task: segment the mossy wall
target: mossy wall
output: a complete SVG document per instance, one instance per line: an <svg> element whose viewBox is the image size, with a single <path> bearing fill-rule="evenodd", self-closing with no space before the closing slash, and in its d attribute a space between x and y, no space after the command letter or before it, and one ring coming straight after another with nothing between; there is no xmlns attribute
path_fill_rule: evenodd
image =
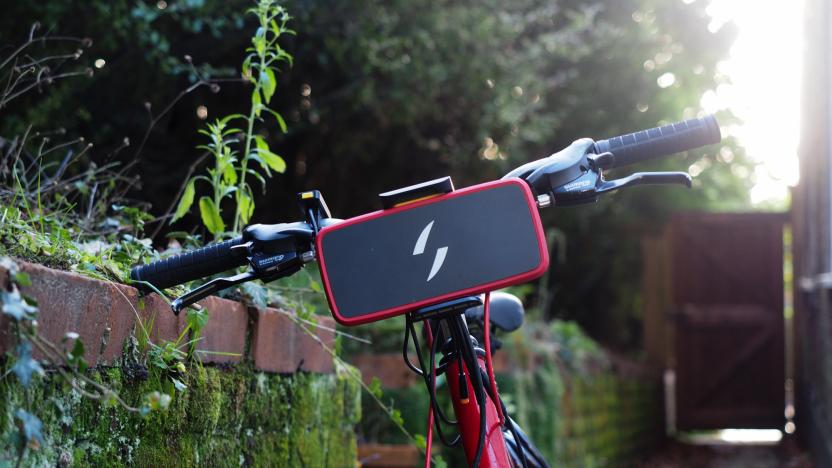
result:
<svg viewBox="0 0 832 468"><path fill-rule="evenodd" d="M582 374L573 370L552 365L545 365L535 372L520 372L498 376L498 383L501 393L505 393L512 416L528 434L548 460L555 466L585 468L629 465L636 457L658 442L663 436L663 421L661 412L662 392L658 379L624 376L610 370L589 374Z"/></svg>
<svg viewBox="0 0 832 468"><path fill-rule="evenodd" d="M23 407L43 420L44 445L36 450L28 450L21 466L131 466L150 467L173 466L354 466L356 458L355 426L361 418L360 388L356 380L346 374L353 370L341 368L336 374L299 373L291 375L280 375L255 372L245 365L230 368L206 367L196 364L188 370L187 389L176 394L167 410L151 413L145 417L81 397L48 376L25 390L12 379L3 379L0 384L0 465L16 462L17 452L14 437L17 431L12 413L14 407ZM119 368L93 370L93 375L117 390L128 403L137 404L143 395L161 387L152 376L146 380L131 379Z"/></svg>
<svg viewBox="0 0 832 468"><path fill-rule="evenodd" d="M661 440L664 434L662 410L663 400L662 388L658 375L619 370L595 344L589 345L587 337L565 339L537 330L533 332L518 331L497 354L507 354L509 363L496 375L500 393L511 415L530 437L552 466L582 468L628 466L642 453ZM428 396L421 381L415 386L403 389L385 389L383 400L392 402L402 413L407 429L416 434L425 434ZM364 440L385 443L404 443L408 442L370 399L365 397L359 433ZM450 466L465 466L462 450L442 447L442 456ZM449 409L446 389L440 379L437 395ZM455 434L455 428L448 431Z"/></svg>

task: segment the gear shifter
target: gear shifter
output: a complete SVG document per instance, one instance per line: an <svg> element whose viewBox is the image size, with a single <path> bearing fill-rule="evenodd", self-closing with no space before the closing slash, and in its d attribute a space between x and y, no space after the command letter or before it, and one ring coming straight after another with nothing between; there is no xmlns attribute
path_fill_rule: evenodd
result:
<svg viewBox="0 0 832 468"><path fill-rule="evenodd" d="M574 142L567 148L549 157L521 166L504 177L518 177L524 179L538 195L549 195L554 205L562 206L595 202L600 194L631 186L649 184L676 184L691 187L691 177L685 172L653 172L635 173L620 179L606 181L603 176L603 170L615 166L616 159L613 153L607 152L595 154L596 146L592 139L581 139Z"/></svg>

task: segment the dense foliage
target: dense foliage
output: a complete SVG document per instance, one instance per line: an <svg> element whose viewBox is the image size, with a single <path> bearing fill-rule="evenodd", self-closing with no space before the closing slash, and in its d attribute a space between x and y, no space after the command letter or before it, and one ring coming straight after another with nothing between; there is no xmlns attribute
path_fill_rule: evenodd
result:
<svg viewBox="0 0 832 468"><path fill-rule="evenodd" d="M459 187L495 178L522 162L546 155L583 136L605 137L697 114L700 94L723 80L715 67L732 40L729 26L710 33L704 1L625 0L609 2L587 0L447 1L405 0L357 3L347 0L323 2L285 1L299 35L288 38L283 47L296 58L291 68L277 75L277 92L270 106L285 114L290 131L283 136L278 121L266 122L263 139L285 158L287 171L269 182L268 191L251 193L258 208L252 221L279 222L297 217L293 194L307 188L321 188L336 217L346 217L377 208L375 193L450 173ZM240 82L239 63L254 23L244 15L248 1L84 2L56 1L12 3L1 20L2 44L19 43L35 20L47 29L94 39L80 60L92 67L100 57L104 62L92 78L54 83L46 100L34 94L17 100L0 121L0 136L12 138L30 125L44 131L58 127L97 143L84 157L99 163L112 160L130 164L144 184L127 195L150 204L153 215L171 214L193 162L199 158L197 129L208 119L247 111L252 87ZM558 228L557 253L543 314L579 320L594 335L624 346L637 344L639 238L646 230L655 229L669 210L684 208L732 208L745 206L747 181L735 179L728 165L743 166L743 151L729 142L725 149L713 148L656 165L697 172L693 192L675 188L628 191L592 206L547 211L547 225ZM188 231L201 221L190 214L172 227ZM165 229L152 226L159 242ZM193 86L207 80L215 86Z"/></svg>

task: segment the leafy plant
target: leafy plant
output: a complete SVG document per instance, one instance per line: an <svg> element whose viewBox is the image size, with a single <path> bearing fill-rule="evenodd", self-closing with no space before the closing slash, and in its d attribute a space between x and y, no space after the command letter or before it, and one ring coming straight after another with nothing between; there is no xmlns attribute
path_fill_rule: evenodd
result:
<svg viewBox="0 0 832 468"><path fill-rule="evenodd" d="M263 114L267 114L274 118L282 132L288 131L283 116L268 106L276 92L278 65L282 62L292 63L292 56L281 47L279 40L283 34L295 34L287 26L290 17L284 8L278 5L272 0L259 0L256 7L248 10L258 18L259 26L251 40L252 46L246 49L247 54L242 65L242 77L253 85L248 115L236 114L227 116L207 125L207 129L199 132L209 137L209 143L198 147L208 151L214 158L214 167L208 170L208 176L198 175L188 181L171 222L175 222L189 212L195 198L197 181L204 181L212 188L212 196L200 196L198 204L203 224L216 240L227 234L222 214L222 201L228 197L234 197L235 209L231 233L237 233L251 218L254 208L253 192L247 178L256 178L265 191L266 180L263 175L270 178L273 172L283 173L287 167L285 161L271 150L263 134L259 133L255 124L264 121ZM234 121L241 121L245 129L229 126ZM250 166L257 162L261 171Z"/></svg>

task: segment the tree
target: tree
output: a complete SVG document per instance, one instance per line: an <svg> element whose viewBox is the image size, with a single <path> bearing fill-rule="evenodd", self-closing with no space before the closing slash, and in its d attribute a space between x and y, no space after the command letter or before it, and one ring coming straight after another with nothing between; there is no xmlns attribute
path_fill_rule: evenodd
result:
<svg viewBox="0 0 832 468"><path fill-rule="evenodd" d="M256 194L255 222L278 222L297 217L293 194L308 188L321 188L336 217L347 217L378 208L377 193L450 173L459 187L497 178L520 163L547 155L584 136L602 138L695 115L702 92L718 84L717 62L726 56L732 37L730 26L711 34L704 2L545 0L428 1L422 0L308 2L297 0L285 2L298 35L285 47L296 59L291 69L278 76L278 94L272 106L288 117L289 134L267 127L268 142L287 160L287 174L275 179L265 194ZM59 30L94 38L92 52L106 58L107 64L92 81L67 86L45 102L28 102L0 125L0 136L29 123L63 126L87 137L103 148L92 157L102 161L128 135L135 145L115 156L130 161L149 124L143 102L149 101L155 114L201 76L234 77L246 43L245 1L207 2L199 0L165 3L76 2L52 0L43 4L18 2L0 23L4 44L24 34L28 23L38 20ZM545 222L563 232L565 263L553 264L554 302L544 315L578 319L595 336L627 347L639 341L633 327L638 303L638 241L643 231L655 228L670 209L736 207L746 204L746 182L732 176L728 164L745 165L742 150L729 141L723 150L696 152L644 167L685 169L693 165L699 171L693 192L675 188L628 191L588 207L548 210ZM189 165L197 159L197 106L206 105L209 117L238 112L248 92L243 84L229 82L215 95L205 86L183 97L153 125L137 167L146 188L135 196L151 203L154 214L163 215L175 198ZM186 216L175 228L188 228L199 222ZM187 53L198 66L192 69L182 58Z"/></svg>

